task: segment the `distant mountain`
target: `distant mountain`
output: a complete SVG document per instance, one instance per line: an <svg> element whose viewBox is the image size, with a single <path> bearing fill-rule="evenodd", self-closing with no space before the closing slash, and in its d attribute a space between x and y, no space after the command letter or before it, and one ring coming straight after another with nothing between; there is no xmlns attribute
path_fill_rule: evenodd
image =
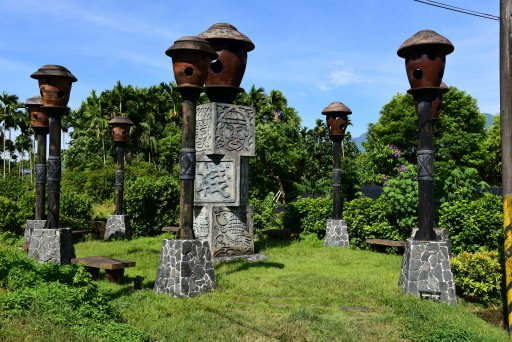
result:
<svg viewBox="0 0 512 342"><path fill-rule="evenodd" d="M365 150L363 146L362 147L362 142L366 142L367 138L367 132L366 132L361 135L355 138L353 138L353 140L358 148L360 152L365 152Z"/></svg>
<svg viewBox="0 0 512 342"><path fill-rule="evenodd" d="M486 116L486 126L485 128L487 129L492 125L493 121L493 115L486 113L484 113L482 114Z"/></svg>
<svg viewBox="0 0 512 342"><path fill-rule="evenodd" d="M357 137L353 138L353 140L361 153L366 151L362 145L363 142L366 142L367 138L367 132L366 132L361 135ZM487 113L483 113L483 114L486 118L486 122L485 127L486 130L492 125L493 121L493 115Z"/></svg>

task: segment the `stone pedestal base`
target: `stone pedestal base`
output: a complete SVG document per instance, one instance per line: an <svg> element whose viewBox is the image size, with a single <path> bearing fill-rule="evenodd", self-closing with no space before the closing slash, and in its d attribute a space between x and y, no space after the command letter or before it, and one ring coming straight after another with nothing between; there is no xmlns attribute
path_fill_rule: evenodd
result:
<svg viewBox="0 0 512 342"><path fill-rule="evenodd" d="M58 228L56 229L33 229L30 239L28 256L41 263L51 262L59 264L71 264L71 259L75 258L75 252L72 240L71 228Z"/></svg>
<svg viewBox="0 0 512 342"><path fill-rule="evenodd" d="M347 227L345 220L333 219L329 219L327 222L327 227L325 236L324 241L324 247L349 247L349 238L348 234Z"/></svg>
<svg viewBox="0 0 512 342"><path fill-rule="evenodd" d="M27 247L28 249L28 245L30 242L30 237L34 229L43 229L46 223L46 220L27 220L26 223L26 227L24 233L24 243Z"/></svg>
<svg viewBox="0 0 512 342"><path fill-rule="evenodd" d="M163 244L160 259L160 263L157 272L154 290L157 293L164 293L169 294L175 297L194 297L200 294L205 293L215 288L215 275L209 246L207 241L197 240L163 240Z"/></svg>
<svg viewBox="0 0 512 342"><path fill-rule="evenodd" d="M107 221L105 231L104 240L115 239L123 239L130 238L130 229L127 215L109 215Z"/></svg>
<svg viewBox="0 0 512 342"><path fill-rule="evenodd" d="M450 263L449 244L445 241L415 241L407 238L405 246L399 283L401 290L406 293L425 298L441 301L452 305L456 304L455 287Z"/></svg>

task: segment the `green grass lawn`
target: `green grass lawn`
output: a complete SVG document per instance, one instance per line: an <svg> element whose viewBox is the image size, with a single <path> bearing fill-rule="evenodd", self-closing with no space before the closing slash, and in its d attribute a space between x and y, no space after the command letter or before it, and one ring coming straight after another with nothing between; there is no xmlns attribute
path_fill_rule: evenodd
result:
<svg viewBox="0 0 512 342"><path fill-rule="evenodd" d="M152 290L159 261L161 242L164 236L154 238L143 238L131 241L93 241L75 244L77 257L96 255L137 261L137 267L126 269L124 286L100 281L100 287L111 291L114 306L128 324L148 334L156 341L423 341L508 341L506 332L485 322L477 316L473 305L462 303L454 307L418 299L401 293L397 285L401 262L400 256L338 248L323 248L322 243L300 242L287 243L257 242L257 250L268 255L268 259L255 263L238 262L216 265L217 290L192 299L178 299L162 294L156 295ZM138 275L145 277L142 291L132 291L133 278Z"/></svg>

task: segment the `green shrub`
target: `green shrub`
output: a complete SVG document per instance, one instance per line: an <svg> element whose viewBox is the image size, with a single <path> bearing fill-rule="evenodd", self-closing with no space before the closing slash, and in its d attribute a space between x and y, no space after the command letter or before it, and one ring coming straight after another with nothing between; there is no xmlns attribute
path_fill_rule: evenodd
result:
<svg viewBox="0 0 512 342"><path fill-rule="evenodd" d="M113 200L115 195L115 174L116 170L114 165L110 163L110 167L87 172L87 178L85 184L85 191L90 198L96 203L102 202L106 200Z"/></svg>
<svg viewBox="0 0 512 342"><path fill-rule="evenodd" d="M21 209L15 201L11 200L4 196L0 196L0 232L11 232L17 234L22 234L24 229L23 230L23 226L25 218Z"/></svg>
<svg viewBox="0 0 512 342"><path fill-rule="evenodd" d="M299 197L296 201L287 204L283 217L283 224L284 228L294 231L300 231L301 235L316 234L318 238L322 239L325 234L326 224L326 220L330 218L332 211L333 203L332 199L326 198L303 198Z"/></svg>
<svg viewBox="0 0 512 342"><path fill-rule="evenodd" d="M439 226L447 229L450 238L452 250L456 255L464 251L471 252L475 252L481 250L497 250L502 244L503 239L502 228L502 204L501 197L487 193L485 193L482 197L474 201L462 200L442 203L439 213Z"/></svg>
<svg viewBox="0 0 512 342"><path fill-rule="evenodd" d="M92 200L85 194L78 192L73 192L68 188L62 190L60 200L60 222L61 226L79 230L88 229L88 223L91 219L92 213Z"/></svg>
<svg viewBox="0 0 512 342"><path fill-rule="evenodd" d="M377 221L379 214L375 209L376 203L372 198L360 197L346 203L343 213L343 218L346 220L348 233L350 240L350 244L355 247L367 250L368 246L365 241L367 237L366 227L370 226L372 223Z"/></svg>
<svg viewBox="0 0 512 342"><path fill-rule="evenodd" d="M126 212L129 216L134 237L141 236L153 236L161 233L161 228L165 226L174 225L178 224L179 206L179 181L174 177L167 175L156 176L150 175L145 175L125 181L125 202Z"/></svg>
<svg viewBox="0 0 512 342"><path fill-rule="evenodd" d="M454 279L458 295L471 301L486 304L498 304L502 301L501 292L502 268L499 258L498 253L493 251L485 251L473 253L465 252L451 259L451 265L454 275Z"/></svg>
<svg viewBox="0 0 512 342"><path fill-rule="evenodd" d="M274 201L275 194L271 191L263 200L259 200L251 197L250 203L254 208L254 228L256 233L267 230L274 229L281 229L282 225L281 214L276 214L273 212L276 207L278 203Z"/></svg>
<svg viewBox="0 0 512 342"><path fill-rule="evenodd" d="M25 177L21 178L15 173L10 173L4 177L0 177L0 195L9 199L13 201L18 201L25 193L25 192L33 190L34 186L30 181L30 177Z"/></svg>
<svg viewBox="0 0 512 342"><path fill-rule="evenodd" d="M70 332L70 340L74 340L73 334L85 340L125 341L148 341L149 337L145 334L124 324L111 305L107 293L100 291L88 272L81 265L61 266L53 263L39 264L28 258L23 252L0 250L0 285L5 289L0 292L0 311L7 317L14 318L32 316L45 318L45 325L64 327Z"/></svg>

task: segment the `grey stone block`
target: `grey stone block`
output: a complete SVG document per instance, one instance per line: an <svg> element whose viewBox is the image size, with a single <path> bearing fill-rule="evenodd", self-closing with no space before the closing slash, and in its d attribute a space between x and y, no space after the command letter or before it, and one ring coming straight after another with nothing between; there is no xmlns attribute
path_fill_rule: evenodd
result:
<svg viewBox="0 0 512 342"><path fill-rule="evenodd" d="M215 288L215 277L213 264L211 261L210 248L207 241L195 240L163 240L163 244L160 259L154 290L157 293L163 293L171 295L175 297L193 297L212 290ZM177 258L166 258L166 254L175 256L180 253L184 260L186 255L190 260L187 262L172 262L168 261Z"/></svg>
<svg viewBox="0 0 512 342"><path fill-rule="evenodd" d="M26 223L26 227L24 233L24 242L28 244L30 243L30 236L32 235L32 231L35 229L43 229L46 223L46 220L27 220Z"/></svg>
<svg viewBox="0 0 512 342"><path fill-rule="evenodd" d="M215 257L237 256L254 254L253 208L249 206L230 207L220 206L205 206L201 207L194 207L194 217L193 226L195 237L198 239L208 241L211 248L211 254ZM208 254L206 258L212 258Z"/></svg>
<svg viewBox="0 0 512 342"><path fill-rule="evenodd" d="M347 227L345 220L329 219L327 223L326 233L324 239L324 247L349 247L349 239Z"/></svg>
<svg viewBox="0 0 512 342"><path fill-rule="evenodd" d="M104 240L115 239L126 239L131 237L131 233L129 224L128 215L108 215L107 222L105 231Z"/></svg>
<svg viewBox="0 0 512 342"><path fill-rule="evenodd" d="M205 205L230 206L242 206L248 204L248 193L249 185L248 181L249 173L249 159L245 157L235 156L205 156L197 155L196 162L196 174L194 184L194 204L197 206Z"/></svg>
<svg viewBox="0 0 512 342"><path fill-rule="evenodd" d="M255 119L256 113L254 108L250 107L223 103L213 102L197 106L196 111L196 134L195 149L198 154L211 155L228 155L232 154L240 156L255 156Z"/></svg>
<svg viewBox="0 0 512 342"><path fill-rule="evenodd" d="M452 305L456 304L455 287L449 257L447 256L448 246L448 241L416 241L411 239L407 239L403 257L399 285L403 292L418 296L422 296L426 298L437 298L441 301Z"/></svg>
<svg viewBox="0 0 512 342"><path fill-rule="evenodd" d="M41 263L51 262L59 264L71 264L71 259L75 258L75 252L72 240L71 229L69 228L60 228L56 229L33 229L30 240L28 256Z"/></svg>

